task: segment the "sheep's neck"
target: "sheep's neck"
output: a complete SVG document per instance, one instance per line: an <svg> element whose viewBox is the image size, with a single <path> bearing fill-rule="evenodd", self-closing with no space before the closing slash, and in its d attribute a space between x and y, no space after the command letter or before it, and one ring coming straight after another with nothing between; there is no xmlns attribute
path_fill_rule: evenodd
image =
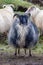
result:
<svg viewBox="0 0 43 65"><path fill-rule="evenodd" d="M35 24L36 24L35 20L40 11L38 12L37 13L35 16L32 16L32 19Z"/></svg>
<svg viewBox="0 0 43 65"><path fill-rule="evenodd" d="M40 31L41 36L43 33L42 21L40 26L40 23L37 24L36 19L36 18L39 13L37 14L35 15L37 16L32 17L33 22L34 22ZM39 24L39 25L38 26L38 24Z"/></svg>

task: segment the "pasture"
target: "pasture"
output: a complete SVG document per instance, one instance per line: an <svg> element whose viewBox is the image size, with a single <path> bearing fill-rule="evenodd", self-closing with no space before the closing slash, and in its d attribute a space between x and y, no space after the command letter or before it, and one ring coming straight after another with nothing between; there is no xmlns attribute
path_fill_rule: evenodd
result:
<svg viewBox="0 0 43 65"><path fill-rule="evenodd" d="M20 53L21 51L20 56L15 57L14 55L15 49L16 48L11 47L8 45L8 41L6 37L4 37L1 39L0 40L0 65L36 65L34 64L39 65L43 65L43 38L42 35L39 39L39 40L36 46L34 46L36 47L32 49L32 57L29 57L29 50L27 48L27 55L25 57L24 53L24 49L20 49ZM19 6L26 7L27 8L31 6L32 5L34 5L32 3L28 3L20 0L0 0L0 8L2 8L1 5L6 4L14 4L14 9L16 10L15 13L18 13L23 14L25 12L17 11L18 7ZM38 4L36 6L40 8L41 9L43 9L43 5L41 8Z"/></svg>

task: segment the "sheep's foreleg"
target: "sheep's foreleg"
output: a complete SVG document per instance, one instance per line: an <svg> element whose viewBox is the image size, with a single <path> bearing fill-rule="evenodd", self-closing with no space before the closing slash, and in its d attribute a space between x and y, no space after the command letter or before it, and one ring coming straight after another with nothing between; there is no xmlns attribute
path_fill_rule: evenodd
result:
<svg viewBox="0 0 43 65"><path fill-rule="evenodd" d="M18 53L20 56L20 48L18 48Z"/></svg>
<svg viewBox="0 0 43 65"><path fill-rule="evenodd" d="M29 56L33 56L31 54L31 49L29 47Z"/></svg>
<svg viewBox="0 0 43 65"><path fill-rule="evenodd" d="M17 48L15 48L15 55L17 55Z"/></svg>
<svg viewBox="0 0 43 65"><path fill-rule="evenodd" d="M26 48L24 49L25 51L25 56L26 54Z"/></svg>

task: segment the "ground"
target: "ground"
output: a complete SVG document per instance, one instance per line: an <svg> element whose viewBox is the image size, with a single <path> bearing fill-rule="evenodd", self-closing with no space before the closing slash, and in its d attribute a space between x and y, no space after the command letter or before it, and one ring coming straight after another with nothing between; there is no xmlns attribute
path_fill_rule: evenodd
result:
<svg viewBox="0 0 43 65"><path fill-rule="evenodd" d="M40 56L33 55L32 57L26 56L28 57L22 56L17 56L15 57L14 55L10 55L10 54L3 52L5 53L0 53L0 65L43 65L43 56L42 55Z"/></svg>
<svg viewBox="0 0 43 65"><path fill-rule="evenodd" d="M33 48L32 51L32 57L29 57L29 50L28 48L25 56L24 49L20 49L20 55L17 54L17 56L14 55L15 51L15 48L12 47L8 45L0 44L0 65L43 65L43 44L37 44L36 48Z"/></svg>

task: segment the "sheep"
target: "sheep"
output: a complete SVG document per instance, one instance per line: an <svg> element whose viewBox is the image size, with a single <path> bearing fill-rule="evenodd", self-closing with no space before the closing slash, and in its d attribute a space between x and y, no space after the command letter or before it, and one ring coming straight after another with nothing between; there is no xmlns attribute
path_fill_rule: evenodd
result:
<svg viewBox="0 0 43 65"><path fill-rule="evenodd" d="M13 15L14 15L14 12L12 8L11 5L6 5L7 6L3 5L3 8L2 9L0 9L0 32L1 34L6 33L9 30L13 22ZM4 7L5 6L5 7Z"/></svg>
<svg viewBox="0 0 43 65"><path fill-rule="evenodd" d="M30 13L33 21L36 25L40 31L42 36L43 34L43 10L41 10L37 7L36 6L32 6L29 8L28 9L25 13L25 14L29 14Z"/></svg>
<svg viewBox="0 0 43 65"><path fill-rule="evenodd" d="M26 52L26 48L29 48L29 56L31 56L31 49L35 46L39 39L39 32L36 26L31 20L30 15L24 15L26 14L19 15L21 14L15 14L14 16L13 23L8 34L8 44L13 46L14 48L15 46L15 55L17 55L17 48L25 48L25 54ZM20 54L20 49L18 49L18 54Z"/></svg>

